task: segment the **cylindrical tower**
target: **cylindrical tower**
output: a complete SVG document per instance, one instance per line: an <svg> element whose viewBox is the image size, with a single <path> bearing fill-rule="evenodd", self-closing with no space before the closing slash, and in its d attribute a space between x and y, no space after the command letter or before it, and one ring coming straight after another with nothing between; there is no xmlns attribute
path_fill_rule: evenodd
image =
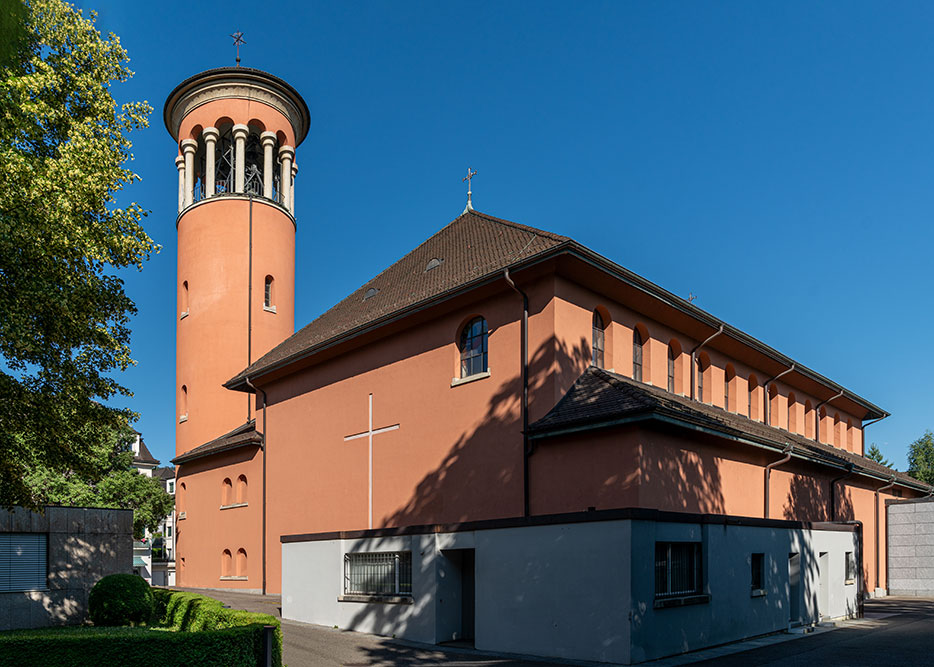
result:
<svg viewBox="0 0 934 667"><path fill-rule="evenodd" d="M247 422L253 397L225 390L222 384L294 332L294 263L296 222L294 216L295 150L309 131L310 113L304 100L289 84L274 76L252 68L228 67L204 71L179 84L168 97L164 109L165 126L178 144L177 284L178 293L176 379L177 402L176 455L180 455Z"/></svg>

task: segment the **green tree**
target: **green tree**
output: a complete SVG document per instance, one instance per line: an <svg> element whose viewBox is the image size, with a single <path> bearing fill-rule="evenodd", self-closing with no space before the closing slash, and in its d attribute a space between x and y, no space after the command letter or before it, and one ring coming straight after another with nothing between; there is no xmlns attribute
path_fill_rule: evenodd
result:
<svg viewBox="0 0 934 667"><path fill-rule="evenodd" d="M28 474L24 481L33 497L42 505L73 505L93 507L132 509L134 513L134 537L139 539L143 537L145 529L155 532L159 524L174 508L174 498L163 490L161 481L143 475L131 466L133 456L131 446L134 435L131 429L112 432L109 437L95 445L94 454L97 464L94 475L77 475L69 471L64 472L44 467L37 467Z"/></svg>
<svg viewBox="0 0 934 667"><path fill-rule="evenodd" d="M866 457L883 465L892 468L893 464L887 459L883 455L881 451L875 443L872 443L865 454Z"/></svg>
<svg viewBox="0 0 934 667"><path fill-rule="evenodd" d="M909 445L908 458L909 467L908 472L911 476L926 483L934 485L934 433L927 429L922 436Z"/></svg>
<svg viewBox="0 0 934 667"><path fill-rule="evenodd" d="M104 40L94 26L95 13L86 16L61 0L27 0L24 4L25 36L18 48L19 57L0 63L0 362L0 505L38 506L39 500L25 476L42 469L93 481L100 472L99 447L112 433L126 428L133 414L104 404L112 397L131 394L111 376L131 365L128 319L136 311L114 269L141 265L158 248L141 227L144 211L135 203L118 208L114 195L139 177L125 166L132 157L127 133L146 126L151 107L143 101L118 106L110 92L111 83L128 80L127 55L114 34Z"/></svg>

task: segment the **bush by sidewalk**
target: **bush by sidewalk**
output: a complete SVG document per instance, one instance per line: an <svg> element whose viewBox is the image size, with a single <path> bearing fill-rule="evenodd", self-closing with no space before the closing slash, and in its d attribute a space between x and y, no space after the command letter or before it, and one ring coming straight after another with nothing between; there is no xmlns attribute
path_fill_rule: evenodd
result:
<svg viewBox="0 0 934 667"><path fill-rule="evenodd" d="M29 665L33 667L90 667L94 665L120 665L124 667L179 667L191 665L227 667L262 667L264 626L271 625L275 627L272 649L272 665L281 667L281 631L278 620L272 616L224 608L219 601L198 594L152 589L155 601L155 615L160 627L100 627L54 628L0 633L0 665Z"/></svg>

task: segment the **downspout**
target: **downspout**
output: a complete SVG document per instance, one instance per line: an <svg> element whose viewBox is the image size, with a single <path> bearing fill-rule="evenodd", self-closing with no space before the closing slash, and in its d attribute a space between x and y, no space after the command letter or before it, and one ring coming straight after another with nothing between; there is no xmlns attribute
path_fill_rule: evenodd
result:
<svg viewBox="0 0 934 667"><path fill-rule="evenodd" d="M529 384L528 371L528 322L529 302L527 294L518 287L511 278L508 267L504 271L504 277L509 286L523 298L523 313L521 325L522 402L521 407L522 414L523 454L523 511L525 517L530 516L529 463L530 449L528 431L528 390Z"/></svg>
<svg viewBox="0 0 934 667"><path fill-rule="evenodd" d="M765 382L763 386L764 392L764 408L763 413L765 417L764 422L767 426L770 426L770 403L768 393L768 388L774 381L795 370L797 364L793 362L791 367L783 371Z"/></svg>
<svg viewBox="0 0 934 667"><path fill-rule="evenodd" d="M880 535L879 526L879 493L895 486L895 476L892 476L889 483L875 490L875 579L876 588L881 588L879 578L880 569L879 565L880 549L879 539Z"/></svg>
<svg viewBox="0 0 934 667"><path fill-rule="evenodd" d="M721 324L718 330L702 342L694 347L691 351L691 357L690 361L691 365L691 389L690 396L692 400L696 399L696 353L703 347L716 337L723 333L725 325Z"/></svg>
<svg viewBox="0 0 934 667"><path fill-rule="evenodd" d="M249 195L249 240L248 263L248 307L247 311L248 319L247 334L248 332L247 349L247 369L251 364L252 344L251 340L252 336L252 281L253 259L252 255L253 247L253 196L251 192ZM247 414L247 422L250 421L252 414L252 402L248 396L247 405L248 409Z"/></svg>
<svg viewBox="0 0 934 667"><path fill-rule="evenodd" d="M770 474L772 469L789 461L791 457L793 447L790 443L785 446L783 451L784 457L765 466L764 474L765 476L764 483L764 518L769 518L770 483Z"/></svg>
<svg viewBox="0 0 934 667"><path fill-rule="evenodd" d="M861 427L861 455L865 456L865 429L870 425L872 425L888 417L890 415L883 415L883 416L873 420L863 423Z"/></svg>
<svg viewBox="0 0 934 667"><path fill-rule="evenodd" d="M823 406L844 395L844 390L841 389L839 393L817 404L814 409L815 419L815 428L814 437L815 441L820 442L820 435L819 431L820 423L820 408Z"/></svg>
<svg viewBox="0 0 934 667"><path fill-rule="evenodd" d="M848 462L845 473L833 479L830 484L831 497L830 500L830 521L832 522L836 520L836 496L835 492L836 484L854 473L854 464Z"/></svg>
<svg viewBox="0 0 934 667"><path fill-rule="evenodd" d="M253 390L254 396L257 391L263 394L263 420L262 443L263 461L262 484L262 594L266 596L267 588L267 570L266 565L267 557L266 553L267 549L266 529L267 507L266 492L267 464L266 449L268 424L267 419L267 395L265 390L256 388L247 376L244 383Z"/></svg>

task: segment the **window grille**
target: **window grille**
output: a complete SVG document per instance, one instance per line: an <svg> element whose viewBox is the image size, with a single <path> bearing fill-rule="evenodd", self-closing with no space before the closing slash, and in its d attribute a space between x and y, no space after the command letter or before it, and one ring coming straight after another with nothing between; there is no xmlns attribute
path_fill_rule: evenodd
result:
<svg viewBox="0 0 934 667"><path fill-rule="evenodd" d="M461 336L461 377L464 378L488 371L488 329L486 320L481 317L476 317L463 330Z"/></svg>
<svg viewBox="0 0 934 667"><path fill-rule="evenodd" d="M47 534L25 533L0 533L0 592L43 590L47 590Z"/></svg>
<svg viewBox="0 0 934 667"><path fill-rule="evenodd" d="M751 590L759 590L764 588L764 553L751 553Z"/></svg>
<svg viewBox="0 0 934 667"><path fill-rule="evenodd" d="M263 176L264 154L259 137L251 133L247 138L245 145L245 161L244 192L259 196L263 196Z"/></svg>
<svg viewBox="0 0 934 667"><path fill-rule="evenodd" d="M633 379L641 382L643 375L643 339L638 329L634 329L633 334Z"/></svg>
<svg viewBox="0 0 934 667"><path fill-rule="evenodd" d="M412 596L412 566L411 551L397 552L349 553L344 556L344 594Z"/></svg>
<svg viewBox="0 0 934 667"><path fill-rule="evenodd" d="M656 542L655 567L656 598L674 597L700 594L702 590L701 544L697 542Z"/></svg>
<svg viewBox="0 0 934 667"><path fill-rule="evenodd" d="M847 581L855 581L856 577L856 564L854 554L854 552L845 552L846 566L846 577L845 577Z"/></svg>
<svg viewBox="0 0 934 667"><path fill-rule="evenodd" d="M724 385L724 402L723 406L725 410L729 410L729 403L730 383L732 379L728 372L725 376Z"/></svg>
<svg viewBox="0 0 934 667"><path fill-rule="evenodd" d="M602 318L598 312L594 310L592 324L592 363L595 367L603 369L605 367L604 363L605 339L605 326Z"/></svg>
<svg viewBox="0 0 934 667"><path fill-rule="evenodd" d="M229 127L218 139L216 151L217 155L215 161L215 193L230 193L234 191L235 165L235 144L232 137L232 133Z"/></svg>

